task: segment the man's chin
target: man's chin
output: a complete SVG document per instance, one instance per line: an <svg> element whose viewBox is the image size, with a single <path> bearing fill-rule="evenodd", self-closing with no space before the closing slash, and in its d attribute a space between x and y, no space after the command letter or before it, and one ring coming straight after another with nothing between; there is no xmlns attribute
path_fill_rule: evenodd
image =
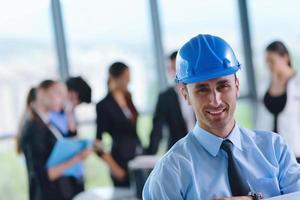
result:
<svg viewBox="0 0 300 200"><path fill-rule="evenodd" d="M223 115L217 116L213 116L209 115L208 114L207 119L209 119L210 124L213 124L211 125L216 124L216 125L219 124L226 124L227 121L228 123L228 117Z"/></svg>
<svg viewBox="0 0 300 200"><path fill-rule="evenodd" d="M229 121L230 120L221 118L219 119L210 120L210 124L209 122L211 128L214 129L216 129L221 130L226 128L227 125L228 127Z"/></svg>

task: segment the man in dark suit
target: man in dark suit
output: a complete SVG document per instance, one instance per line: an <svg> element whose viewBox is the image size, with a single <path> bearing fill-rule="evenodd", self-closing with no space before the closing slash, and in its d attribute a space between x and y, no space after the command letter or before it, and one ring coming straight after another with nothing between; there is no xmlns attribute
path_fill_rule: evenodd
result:
<svg viewBox="0 0 300 200"><path fill-rule="evenodd" d="M153 119L153 126L150 137L150 141L149 146L146 151L149 154L156 154L159 147L160 142L162 138L162 134L164 125L167 125L169 132L168 149L172 147L178 140L185 136L188 131L194 127L195 123L195 117L191 107L186 104L179 93L180 92L178 86L170 86L167 90L163 92L159 95ZM173 81L176 71L176 60L177 50L169 56L169 64L168 71Z"/></svg>

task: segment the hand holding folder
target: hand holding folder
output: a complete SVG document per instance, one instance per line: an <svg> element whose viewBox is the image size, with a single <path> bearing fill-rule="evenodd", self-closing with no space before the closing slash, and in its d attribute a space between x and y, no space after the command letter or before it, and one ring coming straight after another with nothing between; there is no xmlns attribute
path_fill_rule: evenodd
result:
<svg viewBox="0 0 300 200"><path fill-rule="evenodd" d="M91 146L91 141L87 140L78 139L70 138L64 138L59 140L58 140L55 145L47 162L47 168L50 168L63 163L67 161L84 150L90 146ZM83 164L82 162L78 162L66 170L63 174L63 176L73 176L77 178L79 178L83 176L84 168L83 169Z"/></svg>

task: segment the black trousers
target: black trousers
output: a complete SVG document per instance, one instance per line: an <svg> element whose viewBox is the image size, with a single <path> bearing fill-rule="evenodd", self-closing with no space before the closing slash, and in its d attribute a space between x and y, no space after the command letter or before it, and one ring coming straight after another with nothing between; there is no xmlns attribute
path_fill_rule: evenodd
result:
<svg viewBox="0 0 300 200"><path fill-rule="evenodd" d="M84 191L84 184L83 179L79 179L72 177L63 177L59 179L59 187L62 197L63 200L71 200L78 194L83 191Z"/></svg>

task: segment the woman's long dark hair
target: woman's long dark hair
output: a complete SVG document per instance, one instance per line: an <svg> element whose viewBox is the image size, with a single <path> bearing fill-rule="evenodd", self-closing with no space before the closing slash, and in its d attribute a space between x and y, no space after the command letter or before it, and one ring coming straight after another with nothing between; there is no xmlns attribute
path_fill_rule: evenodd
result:
<svg viewBox="0 0 300 200"><path fill-rule="evenodd" d="M271 43L266 47L266 51L269 52L273 52L279 54L280 56L284 56L287 55L288 57L288 66L291 67L292 67L289 51L288 50L284 43L280 41L275 41Z"/></svg>
<svg viewBox="0 0 300 200"><path fill-rule="evenodd" d="M109 68L109 73L108 86L108 90L110 90L109 85L112 78L119 78L125 71L129 69L129 68L125 63L121 62L114 62ZM131 121L135 124L136 124L138 115L138 113L134 105L132 100L131 95L128 91L126 94L125 92L125 99L129 109L130 110L132 114L132 118Z"/></svg>
<svg viewBox="0 0 300 200"><path fill-rule="evenodd" d="M34 87L30 89L27 95L24 113L22 114L19 125L18 130L16 137L16 149L18 153L21 153L22 151L21 146L21 142L22 130L24 126L25 121L29 119L30 120L35 120L37 117L36 113L34 111L33 105L36 101L37 97L37 91L40 90L47 90L55 84L57 83L56 81L52 80L43 80L36 88Z"/></svg>
<svg viewBox="0 0 300 200"><path fill-rule="evenodd" d="M19 155L22 151L20 142L21 138L22 129L24 125L24 123L27 117L31 117L33 114L33 110L32 105L36 100L36 88L34 87L32 87L29 91L27 95L25 107L25 110L21 117L19 125L18 130L16 137L16 149L18 154L19 152Z"/></svg>

